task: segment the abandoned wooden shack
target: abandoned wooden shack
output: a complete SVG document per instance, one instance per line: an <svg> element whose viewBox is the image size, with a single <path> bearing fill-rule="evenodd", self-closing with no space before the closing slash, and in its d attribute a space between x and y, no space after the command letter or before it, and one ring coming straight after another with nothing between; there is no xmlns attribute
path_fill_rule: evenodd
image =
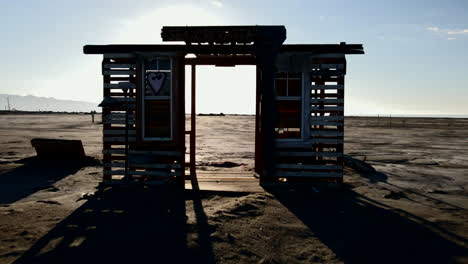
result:
<svg viewBox="0 0 468 264"><path fill-rule="evenodd" d="M283 44L286 38L285 26L215 26L189 27L163 27L161 34L163 41L180 41L186 44L156 45L84 45L84 54L102 54L103 96L103 153L104 181L139 180L149 181L164 179L172 179L183 184L186 177L185 167L190 167L190 176L195 174L195 125L196 65L234 66L239 65L256 65L257 73L256 92L255 171L259 174L260 183L284 181L293 182L314 181L343 182L344 80L346 72L346 54L364 54L362 44ZM185 131L185 65L191 65L191 130ZM190 154L189 162L185 161L186 149ZM188 133L190 137L188 149L185 138Z"/></svg>

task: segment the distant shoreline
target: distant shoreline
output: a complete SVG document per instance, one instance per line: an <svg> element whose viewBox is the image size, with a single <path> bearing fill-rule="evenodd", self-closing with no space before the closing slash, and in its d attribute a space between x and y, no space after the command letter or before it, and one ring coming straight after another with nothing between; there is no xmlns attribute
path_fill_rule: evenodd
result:
<svg viewBox="0 0 468 264"><path fill-rule="evenodd" d="M345 115L346 118L378 118L387 119L391 118L406 119L422 118L433 119L468 119L468 115L414 115L410 115L406 116L402 115L367 115L369 116L361 115ZM0 110L0 115L49 115L54 114L67 115L65 114L74 115L88 115L92 112L77 112L55 111L27 111L17 110L11 111L5 110ZM228 114L220 113L197 113L197 116L220 117L218 116L255 116L255 114L234 114L226 113ZM102 114L102 112L97 112L94 114ZM186 113L186 115L190 115L190 113Z"/></svg>
<svg viewBox="0 0 468 264"><path fill-rule="evenodd" d="M65 114L76 115L87 114L91 114L91 112L76 112L56 111L28 111L16 110L12 111L4 110L0 110L0 115L30 115L34 114L34 115L38 114L42 114L46 115L51 114ZM101 114L101 112L96 112L96 114Z"/></svg>

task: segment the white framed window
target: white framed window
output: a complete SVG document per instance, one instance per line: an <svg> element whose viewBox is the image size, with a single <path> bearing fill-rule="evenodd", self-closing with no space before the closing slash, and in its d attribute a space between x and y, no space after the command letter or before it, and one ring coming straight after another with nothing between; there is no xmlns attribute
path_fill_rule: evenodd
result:
<svg viewBox="0 0 468 264"><path fill-rule="evenodd" d="M164 140L172 140L173 136L173 130L172 126L173 120L172 106L173 102L172 79L172 61L171 57L157 57L144 60L142 72L142 87L143 89L141 98L142 112L142 136L143 140L151 141Z"/></svg>
<svg viewBox="0 0 468 264"><path fill-rule="evenodd" d="M302 98L303 90L303 76L302 72L279 72L275 74L274 88L276 96L277 110L277 121L275 127L275 136L278 140L289 141L302 140L303 136L302 125L302 116L303 102Z"/></svg>

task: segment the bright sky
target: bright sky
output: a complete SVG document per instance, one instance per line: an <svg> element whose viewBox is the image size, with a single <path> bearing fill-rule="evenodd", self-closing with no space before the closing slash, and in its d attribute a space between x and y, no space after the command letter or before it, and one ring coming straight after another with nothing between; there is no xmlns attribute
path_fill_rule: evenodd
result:
<svg viewBox="0 0 468 264"><path fill-rule="evenodd" d="M157 1L92 0L70 1L0 0L0 56L2 60L0 67L0 93L30 95L96 102L102 101L101 55L83 55L82 46L86 44L142 44L161 43L160 30L163 25L285 25L287 30L287 43L363 43L366 55L348 55L348 71L346 77L345 114L440 115L468 115L468 1L398 1L325 1L299 0L279 1L273 0L245 1L241 0ZM255 75L253 67L220 68L200 67L197 77L197 105L199 112L255 113Z"/></svg>

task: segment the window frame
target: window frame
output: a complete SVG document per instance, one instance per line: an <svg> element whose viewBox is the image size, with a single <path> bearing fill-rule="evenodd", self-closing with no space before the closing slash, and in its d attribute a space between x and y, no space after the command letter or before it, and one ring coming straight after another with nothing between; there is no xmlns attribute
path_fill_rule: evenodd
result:
<svg viewBox="0 0 468 264"><path fill-rule="evenodd" d="M173 58L169 56L157 56L159 57L151 58L153 62L155 59L157 62L157 68L156 72L170 72L170 79L169 96L146 96L146 63L149 59L145 59L142 66L141 77L141 106L142 116L141 120L142 124L141 135L143 141L169 141L173 140ZM146 131L145 106L145 101L148 100L154 101L161 100L166 100L170 98L170 122L169 126L170 132L170 137L146 137L145 133ZM169 59L169 70L159 70L159 59Z"/></svg>
<svg viewBox="0 0 468 264"><path fill-rule="evenodd" d="M304 139L304 130L303 126L304 120L303 121L304 101L304 72L300 72L302 77L298 78L289 78L289 71L286 71L282 72L275 72L278 73L286 73L286 78L282 77L278 78L275 75L274 82L274 90L277 103L279 101L284 101L288 100L295 101L293 100L299 101L300 99L301 103L301 108L300 117L301 123L299 128L301 133L301 136L297 138L278 138L274 139L277 141L284 142L292 141L296 142L305 140ZM289 92L289 84L288 80L290 79L300 79L301 83L300 96L288 96ZM276 96L276 80L278 79L285 79L286 81L286 96ZM300 73L298 72L290 72L293 73ZM276 135L276 130L275 133Z"/></svg>

